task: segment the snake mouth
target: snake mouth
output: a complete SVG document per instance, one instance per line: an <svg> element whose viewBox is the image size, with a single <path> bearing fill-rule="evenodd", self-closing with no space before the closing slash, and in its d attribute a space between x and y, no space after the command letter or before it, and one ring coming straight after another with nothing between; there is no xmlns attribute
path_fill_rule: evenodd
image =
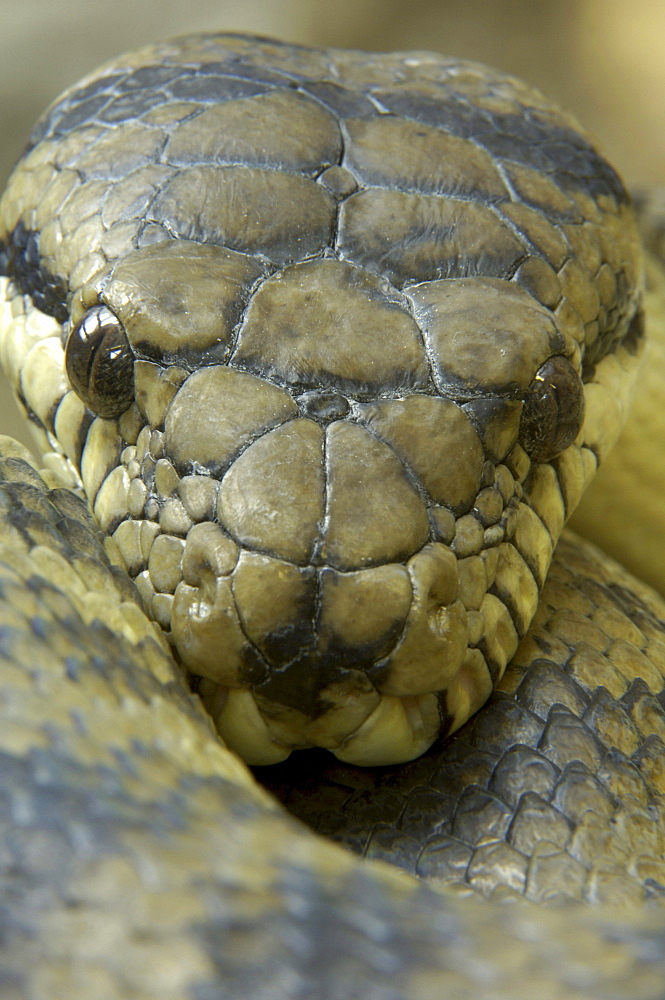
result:
<svg viewBox="0 0 665 1000"><path fill-rule="evenodd" d="M320 746L356 763L396 763L419 755L442 731L450 728L462 700L468 715L469 702L482 702L491 689L491 677L478 650L470 651L467 612L459 597L457 559L447 546L429 542L403 564L395 562L345 573L328 566L299 567L273 557L237 548L215 523L193 527L183 565L183 579L175 589L171 617L171 639L184 665L197 679L196 686L224 739L250 763L269 763L286 757L293 748Z"/></svg>

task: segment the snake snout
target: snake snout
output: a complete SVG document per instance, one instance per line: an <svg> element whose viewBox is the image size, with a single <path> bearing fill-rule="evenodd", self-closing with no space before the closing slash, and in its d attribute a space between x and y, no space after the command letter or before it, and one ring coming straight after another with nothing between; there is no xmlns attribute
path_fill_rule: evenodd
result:
<svg viewBox="0 0 665 1000"><path fill-rule="evenodd" d="M349 404L347 418L330 420L329 407L304 417L287 393L262 379L226 366L210 366L190 376L177 390L165 418L164 451L174 468L190 473L194 463L206 473L184 477L214 483L218 495L211 519L191 527L182 549L182 579L175 589L170 620L172 639L186 668L205 679L199 688L224 738L252 763L284 758L294 746L324 746L355 761L394 762L418 755L456 717L462 688L466 708L484 699L492 686L486 668L469 661L467 609L459 598L458 558L441 540L445 513L404 458L411 446L413 466L418 467L418 444L408 444L419 424L449 435L438 470L427 477L428 487L457 506L469 506L483 484L483 452L476 430L460 407L448 400L421 395L371 404Z"/></svg>

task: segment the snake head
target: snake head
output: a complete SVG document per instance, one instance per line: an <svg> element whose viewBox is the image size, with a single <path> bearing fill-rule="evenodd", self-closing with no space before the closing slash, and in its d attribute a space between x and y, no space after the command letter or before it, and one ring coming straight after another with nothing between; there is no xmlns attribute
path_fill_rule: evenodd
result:
<svg viewBox="0 0 665 1000"><path fill-rule="evenodd" d="M263 60L285 56L279 45L219 36L193 56L197 41L147 50L141 58L157 75L122 60L51 106L1 202L0 262L7 305L2 357L44 446L56 450L51 462L83 488L103 529L112 535L148 611L164 630L226 741L252 764L281 760L295 747L322 746L351 762L377 764L408 760L463 723L487 699L530 624L561 527L619 429L640 343L638 242L622 182L570 118L509 77L438 57L317 55L291 75L264 73Z"/></svg>

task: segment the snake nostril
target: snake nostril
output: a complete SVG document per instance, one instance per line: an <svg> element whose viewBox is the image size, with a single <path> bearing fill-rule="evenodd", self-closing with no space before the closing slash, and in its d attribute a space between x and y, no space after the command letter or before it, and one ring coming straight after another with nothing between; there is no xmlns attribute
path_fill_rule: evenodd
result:
<svg viewBox="0 0 665 1000"><path fill-rule="evenodd" d="M350 405L347 399L339 393L333 390L314 390L303 393L296 399L302 416L315 420L324 425L333 421L344 418L350 410Z"/></svg>

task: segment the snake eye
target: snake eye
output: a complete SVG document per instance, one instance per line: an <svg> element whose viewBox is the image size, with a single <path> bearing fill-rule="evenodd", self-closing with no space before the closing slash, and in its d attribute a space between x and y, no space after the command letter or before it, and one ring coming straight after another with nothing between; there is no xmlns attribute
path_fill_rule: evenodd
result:
<svg viewBox="0 0 665 1000"><path fill-rule="evenodd" d="M74 390L84 403L97 415L104 418L114 418L123 413L133 401L134 395L133 355L123 326L111 310L104 304L89 309L81 320L72 330L68 338L65 350L65 361L68 378Z"/></svg>
<svg viewBox="0 0 665 1000"><path fill-rule="evenodd" d="M525 394L519 434L520 442L530 457L539 462L549 461L572 444L580 430L584 416L584 389L580 378L570 362L564 356L556 356L551 358L540 367Z"/></svg>

